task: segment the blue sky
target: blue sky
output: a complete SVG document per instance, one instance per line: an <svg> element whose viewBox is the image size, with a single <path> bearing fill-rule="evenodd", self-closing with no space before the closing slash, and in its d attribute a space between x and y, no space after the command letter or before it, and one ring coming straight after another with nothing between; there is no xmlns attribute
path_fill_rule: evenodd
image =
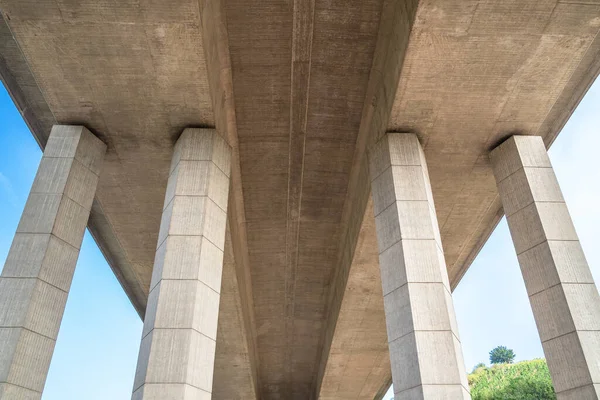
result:
<svg viewBox="0 0 600 400"><path fill-rule="evenodd" d="M42 400L126 400L130 398L142 324L90 235L86 232ZM455 291L454 299L467 371L479 362L488 362L488 351L499 344L514 349L518 361L544 356L507 226L503 219ZM595 240L600 232L600 172L596 159L600 145L600 81L594 84L551 149L550 156L596 282L600 281L600 249ZM3 87L0 84L0 221L0 261L3 266L41 156L40 150ZM391 390L385 398L391 397Z"/></svg>

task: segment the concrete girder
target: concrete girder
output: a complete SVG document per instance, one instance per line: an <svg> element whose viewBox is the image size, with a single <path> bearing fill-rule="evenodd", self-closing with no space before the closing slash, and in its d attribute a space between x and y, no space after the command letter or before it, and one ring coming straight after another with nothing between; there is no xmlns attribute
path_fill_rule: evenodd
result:
<svg viewBox="0 0 600 400"><path fill-rule="evenodd" d="M216 128L227 140L232 149L231 174L231 184L228 210L228 227L231 234L231 242L235 263L235 275L237 282L245 338L247 342L248 360L250 369L252 390L255 398L259 398L260 382L260 377L258 373L258 364L259 360L257 347L255 315L248 250L247 234L244 196L243 192L236 116L227 25L227 18L222 0L200 0L199 5L201 10L203 39L209 86L211 95ZM231 378L226 376L221 389L214 388L216 393L223 390L226 394L230 387ZM230 370L217 369L217 373Z"/></svg>
<svg viewBox="0 0 600 400"><path fill-rule="evenodd" d="M322 381L327 367L328 357L345 291L361 226L371 191L367 159L367 149L385 134L388 124L402 67L418 5L417 1L400 2L385 0L383 3L376 47L360 124L342 217L340 240L333 279L331 284L327 306L327 320L322 339L318 373L315 377L314 386L315 397L319 397Z"/></svg>

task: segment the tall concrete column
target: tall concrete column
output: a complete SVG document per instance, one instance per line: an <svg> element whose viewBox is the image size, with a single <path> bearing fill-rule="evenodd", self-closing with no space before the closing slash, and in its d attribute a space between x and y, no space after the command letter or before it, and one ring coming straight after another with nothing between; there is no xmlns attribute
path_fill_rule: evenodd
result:
<svg viewBox="0 0 600 400"><path fill-rule="evenodd" d="M105 145L85 128L81 126L63 126L55 125L52 130L0 278L0 399L40 399L42 393L62 318L80 247L98 182L98 177L106 149Z"/></svg>
<svg viewBox="0 0 600 400"><path fill-rule="evenodd" d="M535 319L558 399L600 399L600 298L550 162L542 138L535 136L513 136L490 153L498 188L526 286Z"/></svg>
<svg viewBox="0 0 600 400"><path fill-rule="evenodd" d="M186 129L176 144L170 171L152 277L132 398L136 400L185 399L211 399L220 294L229 187L230 159L230 146L212 129Z"/></svg>
<svg viewBox="0 0 600 400"><path fill-rule="evenodd" d="M369 152L369 160L379 253L379 257L394 391L394 398L410 400L421 399L470 399L465 369L439 230L424 154L415 134L389 133L378 142Z"/></svg>

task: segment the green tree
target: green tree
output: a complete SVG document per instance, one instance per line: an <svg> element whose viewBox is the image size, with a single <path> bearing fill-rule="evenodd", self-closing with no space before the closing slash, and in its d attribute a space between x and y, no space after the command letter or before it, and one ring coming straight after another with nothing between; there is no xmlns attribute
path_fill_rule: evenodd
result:
<svg viewBox="0 0 600 400"><path fill-rule="evenodd" d="M490 360L491 364L509 364L513 363L515 356L513 350L508 348L504 346L499 346L490 351L489 356L490 354Z"/></svg>
<svg viewBox="0 0 600 400"><path fill-rule="evenodd" d="M497 364L490 367L479 367L472 373L468 377L472 400L555 400L556 398L546 362L542 359L535 359L537 360L526 361L515 364Z"/></svg>

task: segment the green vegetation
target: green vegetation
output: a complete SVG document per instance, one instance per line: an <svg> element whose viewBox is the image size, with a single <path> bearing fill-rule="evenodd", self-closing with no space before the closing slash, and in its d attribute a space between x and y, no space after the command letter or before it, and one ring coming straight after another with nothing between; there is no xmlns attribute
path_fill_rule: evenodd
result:
<svg viewBox="0 0 600 400"><path fill-rule="evenodd" d="M477 363L473 369L472 373L473 373L478 369L483 367L484 369L486 366L486 364L484 363L478 363L478 365Z"/></svg>
<svg viewBox="0 0 600 400"><path fill-rule="evenodd" d="M499 346L490 351L489 356L490 354L490 360L491 364L504 364L508 363L509 364L514 361L515 355L512 349L509 349L504 346Z"/></svg>
<svg viewBox="0 0 600 400"><path fill-rule="evenodd" d="M472 400L555 400L556 398L547 365L545 360L541 359L537 359L529 361L525 361L515 364L497 364L490 367L480 366L473 371L468 377Z"/></svg>

